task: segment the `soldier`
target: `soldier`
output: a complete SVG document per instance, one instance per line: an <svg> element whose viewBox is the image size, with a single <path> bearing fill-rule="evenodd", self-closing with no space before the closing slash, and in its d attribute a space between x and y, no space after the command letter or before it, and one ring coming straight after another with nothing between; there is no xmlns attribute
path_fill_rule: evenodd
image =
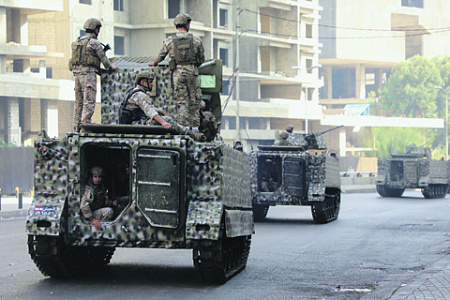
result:
<svg viewBox="0 0 450 300"><path fill-rule="evenodd" d="M165 129L169 129L173 128L181 134L187 134L198 141L205 141L205 137L202 133L188 129L180 125L173 119L165 114L161 109L154 107L152 103L155 96L154 93L151 93L155 76L154 72L148 71L140 71L136 77L135 81L136 87L128 92L126 98L122 104L119 113L119 124L148 125L162 125Z"/></svg>
<svg viewBox="0 0 450 300"><path fill-rule="evenodd" d="M169 53L170 59L169 64L170 68L173 72L173 81L175 90L175 94L178 104L178 115L179 123L187 129L192 129L195 133L200 125L200 103L202 96L198 76L198 68L204 61L204 50L202 42L198 36L188 33L190 27L191 17L186 14L182 13L175 16L174 23L178 31L175 37L169 37L165 40L156 60L149 63L149 66L154 66L163 61Z"/></svg>
<svg viewBox="0 0 450 300"><path fill-rule="evenodd" d="M162 125L165 129L169 129L173 126L167 122L169 118L161 109L155 108L152 104L152 100L149 93L152 89L155 76L154 72L146 71L140 71L135 79L136 88L128 92L125 101L124 101L120 110L119 123L124 124L131 124L135 125L139 124L156 125Z"/></svg>
<svg viewBox="0 0 450 300"><path fill-rule="evenodd" d="M290 125L287 125L285 130L289 133L287 134L289 134L293 133L293 129L294 129L293 125L289 124Z"/></svg>
<svg viewBox="0 0 450 300"><path fill-rule="evenodd" d="M102 227L100 222L113 220L114 212L113 208L107 206L110 204L105 187L102 181L105 174L102 168L98 166L95 166L90 169L89 179L85 187L85 191L81 200L81 211L85 219L90 220L97 230L100 230Z"/></svg>
<svg viewBox="0 0 450 300"><path fill-rule="evenodd" d="M118 67L111 64L100 42L97 38L99 34L102 24L98 19L90 18L85 22L84 27L86 35L79 37L71 44L72 52L72 57L69 61L69 70L72 71L75 78L75 105L73 121L73 129L76 133L80 131L80 124L91 123L91 118L95 110L97 80L96 75L100 70L101 62L105 68L114 70Z"/></svg>
<svg viewBox="0 0 450 300"><path fill-rule="evenodd" d="M280 146L292 146L292 143L288 141L289 133L285 130L281 132L280 135L281 140L275 142L275 145Z"/></svg>

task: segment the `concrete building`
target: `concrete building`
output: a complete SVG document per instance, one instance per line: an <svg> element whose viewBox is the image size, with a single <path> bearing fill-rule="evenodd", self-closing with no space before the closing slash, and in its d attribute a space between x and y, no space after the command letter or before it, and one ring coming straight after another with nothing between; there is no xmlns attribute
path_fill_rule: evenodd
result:
<svg viewBox="0 0 450 300"><path fill-rule="evenodd" d="M11 126L4 126L0 140L13 141L5 131L15 131L17 139L28 143L42 127L52 131L52 135L63 136L70 131L73 109L73 78L66 65L71 55L70 43L84 33L83 26L86 19L92 17L100 19L103 25L99 38L104 44L109 43L112 49L107 56L156 56L165 38L176 33L172 20L181 10L192 16L191 32L202 37L206 58L221 58L224 64L222 137L230 143L237 139L243 140L246 151L259 144L273 144L276 132L289 124L294 125L296 131L316 132L345 124L338 134L327 134L326 139L331 149L340 149L340 155L345 156L349 150L362 150L357 131L362 126L384 126L389 125L443 128L443 120L416 119L406 122L367 116L349 116L343 113L345 104L364 104L368 93L380 88L393 65L417 53L430 57L439 54L447 54L449 33L432 29L448 27L449 20L438 14L450 6L443 0L424 3L419 0L385 0L372 2L352 0L158 0L104 0L18 1L12 3L34 3L33 10L41 13L30 15L27 9L28 43L44 49L41 60L36 54L29 64L29 77L35 79L37 70L42 78L46 73L45 84L38 84L32 89L53 90L42 95L30 95L29 88L22 86L18 88L23 95L14 93L22 113ZM97 109L92 121L100 123L100 110ZM6 109L2 107L0 125L7 117ZM36 2L51 8L38 10ZM45 112L41 114L31 113L31 108ZM14 66L14 59L9 59L10 71ZM12 1L0 1L5 7ZM6 89L8 80L3 80Z"/></svg>
<svg viewBox="0 0 450 300"><path fill-rule="evenodd" d="M443 128L443 120L407 119L400 122L396 119L362 116L369 92L374 92L377 96L379 90L386 81L393 66L415 55L420 55L429 58L439 55L450 55L450 19L444 12L450 10L450 2L443 0L426 1L420 0L388 0L370 1L348 0L321 0L320 3L323 8L319 25L319 39L323 46L319 61L322 66L322 74L324 81L319 100L326 108L321 125L337 125L346 124L345 128L340 130L339 141L335 140L340 150L340 155L344 156L350 151L355 152L367 150L361 148L357 133L361 126L372 127L397 126L429 128ZM360 113L355 113L355 109L346 112L344 108L356 104L360 109Z"/></svg>
<svg viewBox="0 0 450 300"><path fill-rule="evenodd" d="M10 144L20 145L24 142L30 144L30 137L35 135L42 128L46 128L51 136L58 136L58 115L55 101L62 98L61 93L67 83L48 79L49 73L46 67L46 58L62 56L62 53L52 53L44 46L30 42L29 25L28 19L31 15L52 12L63 11L63 0L0 0L0 48L0 141ZM36 68L31 67L34 62Z"/></svg>
<svg viewBox="0 0 450 300"><path fill-rule="evenodd" d="M53 78L71 80L72 76L67 67L67 62L70 57L70 43L83 33L83 24L88 17L100 18L103 25L99 38L102 42L110 44L113 50L107 53L109 57L116 56L156 56L165 38L176 33L172 20L181 10L192 16L191 32L201 37L205 48L205 58L221 58L224 66L224 117L222 121L222 135L230 144L236 139L243 139L245 148L262 143L271 144L274 140L276 131L284 129L286 125L293 124L296 130L305 130L309 123L309 132L321 118L321 107L318 103L318 90L323 84L319 78L318 61L321 45L318 41L318 24L320 7L317 0L263 0L253 1L227 0L103 0L64 0L64 11L33 16L30 22L32 28L30 40L47 46L52 51L59 52L63 55L47 61L46 66L52 70ZM59 113L59 136L71 130L71 115L74 104L58 101ZM100 118L97 110L92 121L99 122ZM52 27L51 37L45 38ZM74 94L69 88L67 94ZM239 97L234 93L239 89ZM65 117L60 117L64 110ZM235 51L237 44L239 51Z"/></svg>

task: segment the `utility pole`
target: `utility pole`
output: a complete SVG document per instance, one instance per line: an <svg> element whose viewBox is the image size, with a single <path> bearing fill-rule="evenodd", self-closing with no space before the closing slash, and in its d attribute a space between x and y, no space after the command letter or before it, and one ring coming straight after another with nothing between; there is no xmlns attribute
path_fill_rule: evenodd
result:
<svg viewBox="0 0 450 300"><path fill-rule="evenodd" d="M448 102L447 89L443 87L437 86L436 85L435 89L443 90L445 93L445 108L446 106L445 113L445 120L444 118L445 125L445 159L447 162L448 158L448 149L449 145L448 140Z"/></svg>
<svg viewBox="0 0 450 300"><path fill-rule="evenodd" d="M234 69L236 72L235 94L236 106L236 124L237 136L237 140L241 140L240 129L240 118L239 99L240 95L239 82L239 63L240 65L239 58L239 45L240 33L239 31L240 27L238 19L239 19L241 13L239 3L236 2L236 11L235 20L236 42L235 41L236 48L234 52L235 54L235 64Z"/></svg>

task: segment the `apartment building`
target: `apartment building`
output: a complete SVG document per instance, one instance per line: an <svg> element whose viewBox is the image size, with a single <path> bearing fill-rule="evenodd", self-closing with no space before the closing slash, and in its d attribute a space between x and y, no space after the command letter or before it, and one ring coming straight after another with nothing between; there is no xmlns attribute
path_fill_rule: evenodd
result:
<svg viewBox="0 0 450 300"><path fill-rule="evenodd" d="M255 1L222 0L62 0L64 9L30 17L30 41L37 45L42 45L61 55L46 59L46 66L55 80L73 80L66 63L70 57L70 43L84 33L83 24L88 17L99 18L103 25L99 38L104 44L109 43L112 49L107 56L156 56L165 38L176 33L173 20L178 13L184 11L192 17L191 32L201 37L205 48L205 58L221 58L224 66L222 135L227 142L231 143L236 139L242 139L247 150L253 145L273 143L276 131L284 129L286 125L293 124L296 131L311 130L320 121L321 107L318 103L318 90L322 85L319 75L318 62L321 45L318 41L319 0L259 0ZM58 118L58 135L62 136L71 129L71 115L73 111L73 101L55 101ZM73 98L73 86L60 93ZM97 109L92 121L100 122L99 110ZM31 69L37 69L40 62L31 62Z"/></svg>
<svg viewBox="0 0 450 300"><path fill-rule="evenodd" d="M54 136L58 135L57 129L58 117L56 106L56 101L61 98L66 98L60 94L66 83L48 79L50 70L46 69L46 59L50 57L60 57L62 53L50 52L47 47L32 43L29 39L29 24L28 20L29 16L50 12L63 12L63 0L0 0L0 128L0 141L10 144L21 145L25 142L30 145L32 136L34 137L42 127L48 128L49 134ZM34 64L35 68L30 67Z"/></svg>
<svg viewBox="0 0 450 300"><path fill-rule="evenodd" d="M348 0L321 0L320 3L323 8L319 22L319 39L323 46L319 61L322 66L322 76L325 84L321 90L319 102L327 108L324 112L321 125L346 125L340 131L339 139L333 139L332 146L340 149L340 155L344 156L350 152L365 151L359 138L359 128L365 126L369 128L398 126L403 127L443 128L443 121L434 119L419 119L381 118L367 115L369 107L367 99L370 92L377 94L386 81L394 65L418 54L428 58L440 55L450 55L450 18L444 13L450 9L450 2L445 0L386 0L370 1Z"/></svg>

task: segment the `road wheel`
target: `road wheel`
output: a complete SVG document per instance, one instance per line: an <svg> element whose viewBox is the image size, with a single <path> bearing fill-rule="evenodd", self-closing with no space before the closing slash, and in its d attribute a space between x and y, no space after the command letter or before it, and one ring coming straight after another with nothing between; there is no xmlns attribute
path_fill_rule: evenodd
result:
<svg viewBox="0 0 450 300"><path fill-rule="evenodd" d="M337 219L339 214L340 208L340 192L334 193L330 193L326 191L325 200L326 201L314 203L311 207L312 215L315 222L321 224L327 223Z"/></svg>
<svg viewBox="0 0 450 300"><path fill-rule="evenodd" d="M194 241L193 254L193 260L197 276L206 282L216 284L222 284L245 268L246 266L250 249L251 236L242 236L230 238L226 236L224 225L222 226L219 240L202 240Z"/></svg>

